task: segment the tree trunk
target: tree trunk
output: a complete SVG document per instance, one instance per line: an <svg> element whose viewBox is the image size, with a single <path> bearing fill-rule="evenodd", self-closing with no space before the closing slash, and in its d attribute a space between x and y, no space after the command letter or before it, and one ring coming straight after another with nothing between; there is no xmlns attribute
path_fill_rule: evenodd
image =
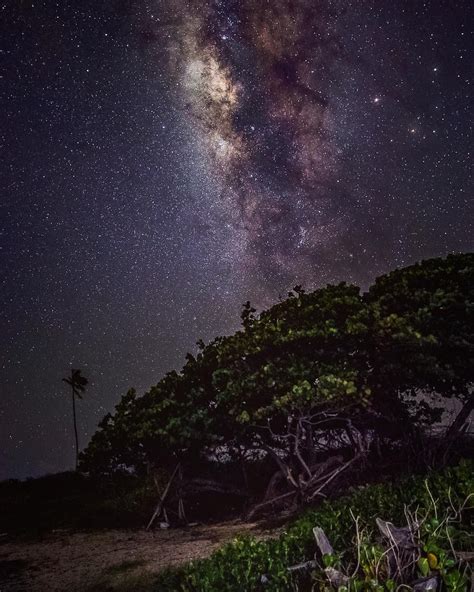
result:
<svg viewBox="0 0 474 592"><path fill-rule="evenodd" d="M446 433L446 439L449 440L455 438L462 428L469 417L469 416L474 409L474 395L471 394L461 409L451 425L448 429Z"/></svg>
<svg viewBox="0 0 474 592"><path fill-rule="evenodd" d="M74 387L72 387L72 398L73 414L73 418L75 437L75 466L77 472L78 466L78 435L77 428L76 413L75 398L75 394Z"/></svg>
<svg viewBox="0 0 474 592"><path fill-rule="evenodd" d="M146 528L146 531L150 529L154 521L159 515L163 509L163 505L168 494L171 485L177 473L180 468L180 463L178 463L171 476L161 496L154 512Z"/></svg>

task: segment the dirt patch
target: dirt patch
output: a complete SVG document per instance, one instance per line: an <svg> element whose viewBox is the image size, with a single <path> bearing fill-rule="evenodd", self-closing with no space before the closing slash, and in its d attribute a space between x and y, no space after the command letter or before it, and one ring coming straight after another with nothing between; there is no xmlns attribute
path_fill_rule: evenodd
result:
<svg viewBox="0 0 474 592"><path fill-rule="evenodd" d="M191 560L205 557L239 534L248 533L260 538L266 535L257 524L230 522L208 526L202 525L180 529L158 530L153 532L139 531L113 530L94 532L56 532L37 540L24 542L3 538L0 547L0 592L70 592L88 590L113 574L136 572L147 574L157 573L165 567L184 563Z"/></svg>

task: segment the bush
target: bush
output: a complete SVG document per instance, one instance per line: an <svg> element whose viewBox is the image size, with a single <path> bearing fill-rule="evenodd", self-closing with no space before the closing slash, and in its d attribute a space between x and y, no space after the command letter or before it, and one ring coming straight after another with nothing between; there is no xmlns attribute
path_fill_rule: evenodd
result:
<svg viewBox="0 0 474 592"><path fill-rule="evenodd" d="M0 517L0 531L33 535L56 529L82 529L132 527L141 527L150 516L156 504L156 487L151 479L117 476L112 479L95 479L87 478L77 473L68 472L22 481L11 480L0 483L0 506L2 510Z"/></svg>
<svg viewBox="0 0 474 592"><path fill-rule="evenodd" d="M381 517L397 524L405 524L404 510L407 505L420 511L429 511L435 498L438 512L446 512L452 504L460 506L474 490L474 463L464 460L459 466L447 469L440 473L432 473L425 477L413 477L396 484L373 485L352 491L349 495L333 501L325 501L319 508L307 512L289 527L278 539L261 541L248 537L239 538L215 553L208 559L194 562L180 569L166 571L158 580L155 590L162 592L254 592L262 591L277 592L301 589L287 571L288 566L314 558L315 546L312 530L315 525L323 528L334 547L341 550L350 548L355 528L352 514L358 517L361 527L372 529L376 517ZM262 583L261 577L264 573L269 581ZM458 544L463 546L463 539L459 538Z"/></svg>

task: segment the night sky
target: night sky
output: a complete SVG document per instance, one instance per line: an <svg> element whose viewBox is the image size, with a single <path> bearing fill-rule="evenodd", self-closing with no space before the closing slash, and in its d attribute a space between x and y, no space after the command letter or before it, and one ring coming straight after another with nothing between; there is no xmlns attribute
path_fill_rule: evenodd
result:
<svg viewBox="0 0 474 592"><path fill-rule="evenodd" d="M0 1L1 184L0 221L0 478L32 476L74 467L71 396L61 379L71 366L81 369L91 382L78 408L79 440L84 447L101 418L132 385L142 393L168 370L181 367L187 351L195 351L195 341L233 332L240 325L241 304L248 299L261 310L299 283L310 289L343 279L366 288L377 275L424 258L473 249L472 116L472 1L451 0L71 0Z"/></svg>

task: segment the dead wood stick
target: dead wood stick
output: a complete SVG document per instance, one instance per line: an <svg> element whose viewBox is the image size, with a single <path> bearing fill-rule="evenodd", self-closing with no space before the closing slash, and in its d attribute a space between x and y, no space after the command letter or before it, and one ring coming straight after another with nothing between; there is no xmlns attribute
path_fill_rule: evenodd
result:
<svg viewBox="0 0 474 592"><path fill-rule="evenodd" d="M250 520L258 511L267 506L271 505L276 502L280 501L291 496L293 496L298 492L294 491L291 491L273 498L267 501L258 504L252 508L247 517Z"/></svg>
<svg viewBox="0 0 474 592"><path fill-rule="evenodd" d="M267 501L276 495L277 484L286 478L280 469L274 473L271 478L267 485L265 493L263 497L263 501Z"/></svg>
<svg viewBox="0 0 474 592"><path fill-rule="evenodd" d="M312 470L316 469L311 479L307 482L306 487L307 489L312 486L317 484L318 481L325 478L324 471L328 470L332 465L337 464L342 462L343 460L342 456L333 456L318 465L310 467Z"/></svg>
<svg viewBox="0 0 474 592"><path fill-rule="evenodd" d="M322 556L327 555L333 555L334 551L323 529L319 527L313 527L313 534L315 538L316 543L320 551Z"/></svg>
<svg viewBox="0 0 474 592"><path fill-rule="evenodd" d="M180 497L178 504L178 518L183 521L187 523L186 515L185 515L183 499L181 498Z"/></svg>
<svg viewBox="0 0 474 592"><path fill-rule="evenodd" d="M282 461L282 459L278 455L270 446L264 445L263 447L270 455L275 461L288 481L294 488L298 490L300 488L299 485L292 475L290 467Z"/></svg>
<svg viewBox="0 0 474 592"><path fill-rule="evenodd" d="M352 464L357 457L350 460L330 474L323 484L316 489L311 495L307 497L308 501L313 500L331 481L339 474Z"/></svg>
<svg viewBox="0 0 474 592"><path fill-rule="evenodd" d="M145 530L149 530L152 525L154 521L161 512L162 507L165 500L169 491L171 484L180 466L180 463L178 463L169 480L163 492L154 512Z"/></svg>
<svg viewBox="0 0 474 592"><path fill-rule="evenodd" d="M225 495L234 495L244 497L248 497L248 493L242 490L236 489L231 486L213 480L207 479L195 478L188 482L186 489L186 493L193 492L214 492L221 493Z"/></svg>
<svg viewBox="0 0 474 592"><path fill-rule="evenodd" d="M185 515L183 499L182 494L182 487L183 477L182 468L180 467L178 475L179 477L178 494L179 498L178 505L178 518L183 521L187 523L186 515Z"/></svg>
<svg viewBox="0 0 474 592"><path fill-rule="evenodd" d="M298 573L308 571L308 572L316 568L317 568L317 563L313 560L309 560L311 561L304 562L287 568L287 571L291 573Z"/></svg>
<svg viewBox="0 0 474 592"><path fill-rule="evenodd" d="M301 421L299 421L297 425L297 430L295 438L294 451L296 456L303 468L311 479L312 475L311 471L307 464L303 458L299 449L300 440L301 436Z"/></svg>

